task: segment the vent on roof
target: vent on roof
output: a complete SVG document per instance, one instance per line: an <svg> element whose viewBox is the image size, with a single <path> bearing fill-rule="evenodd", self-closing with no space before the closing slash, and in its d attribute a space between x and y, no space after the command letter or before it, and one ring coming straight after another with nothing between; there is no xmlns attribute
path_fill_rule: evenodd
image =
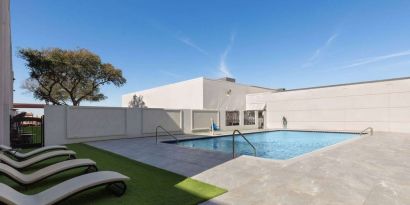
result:
<svg viewBox="0 0 410 205"><path fill-rule="evenodd" d="M221 80L235 83L236 80L233 78L228 77L224 77L217 80Z"/></svg>

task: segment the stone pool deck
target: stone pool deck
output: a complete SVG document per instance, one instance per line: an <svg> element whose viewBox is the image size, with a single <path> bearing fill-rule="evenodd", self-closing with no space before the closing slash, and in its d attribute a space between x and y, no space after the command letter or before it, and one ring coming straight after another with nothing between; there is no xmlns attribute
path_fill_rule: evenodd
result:
<svg viewBox="0 0 410 205"><path fill-rule="evenodd" d="M294 205L309 204L341 204L358 205L389 204L406 205L410 204L410 135L391 133L376 133L372 136L365 136L358 139L350 140L292 159L283 161L244 156L231 160L229 155L217 152L211 152L186 148L164 143L156 144L153 138L128 139L93 142L89 144L130 158L139 161L171 171L228 189L227 193L203 203L207 205L240 204L290 204Z"/></svg>
<svg viewBox="0 0 410 205"><path fill-rule="evenodd" d="M92 146L106 150L123 156L141 162L179 174L184 176L191 177L209 169L232 159L232 155L224 153L193 149L177 146L173 144L161 143L156 144L155 137L147 137L145 138L137 138L114 140L92 142L86 143ZM176 136L180 138L189 138L195 136ZM162 140L172 140L172 138L165 137L161 137Z"/></svg>
<svg viewBox="0 0 410 205"><path fill-rule="evenodd" d="M294 159L282 161L277 161L259 158L244 156L235 159L199 174L193 178L229 189L227 193L204 203L208 205L219 204L278 204L285 205L316 204L383 205L410 205L410 135L386 133L377 133L372 136L366 136L359 139L347 142Z"/></svg>

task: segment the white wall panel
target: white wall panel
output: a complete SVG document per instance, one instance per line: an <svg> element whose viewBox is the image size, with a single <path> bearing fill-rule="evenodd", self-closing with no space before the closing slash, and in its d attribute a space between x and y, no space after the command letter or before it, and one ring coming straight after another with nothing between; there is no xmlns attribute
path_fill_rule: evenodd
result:
<svg viewBox="0 0 410 205"><path fill-rule="evenodd" d="M95 107L69 107L67 111L67 138L82 138L100 136L122 136L126 135L126 108L103 108L103 109Z"/></svg>
<svg viewBox="0 0 410 205"><path fill-rule="evenodd" d="M203 129L209 130L211 126L211 118L219 127L220 122L219 121L219 113L218 111L210 110L192 110L192 130L205 130Z"/></svg>
<svg viewBox="0 0 410 205"><path fill-rule="evenodd" d="M173 132L181 132L183 128L182 121L182 111L180 110L174 110L154 109L143 109L142 112L142 129L144 134L155 133L156 129L156 127L160 125L168 131ZM163 132L162 129L161 132Z"/></svg>

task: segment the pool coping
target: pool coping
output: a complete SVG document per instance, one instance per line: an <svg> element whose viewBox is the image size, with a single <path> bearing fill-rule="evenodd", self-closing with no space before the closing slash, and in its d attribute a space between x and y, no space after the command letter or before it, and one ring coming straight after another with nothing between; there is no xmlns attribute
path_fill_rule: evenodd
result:
<svg viewBox="0 0 410 205"><path fill-rule="evenodd" d="M370 135L363 135L356 137L339 142L334 144L317 149L310 152L308 152L298 156L283 160L277 159L272 159L268 158L258 157L247 155L241 155L240 157L250 158L252 159L265 160L272 161L282 165L290 165L296 162L322 154L324 152L332 150L340 147L345 145L353 143L359 140L363 140L365 138L370 137Z"/></svg>
<svg viewBox="0 0 410 205"><path fill-rule="evenodd" d="M285 131L302 132L310 132L333 133L357 134L359 136L344 140L340 142L330 145L308 152L288 159L274 159L254 156L248 155L240 155L235 157L235 158L239 157L243 157L256 159L261 160L268 160L272 162L275 162L282 165L289 165L298 161L318 155L322 153L339 147L348 144L352 143L358 140L362 140L366 137L372 136L367 133L360 136L360 132L356 131L339 130L335 131L327 130L307 130L285 129L274 129L270 130L264 130L252 132L247 132L242 134L249 134L269 132ZM194 135L188 139L178 139L178 141L186 141L206 139L214 138L219 137L223 137L232 136L232 134L222 134L224 135L206 136L200 136L196 137ZM182 147L195 150L205 150L211 152L215 152L227 154L231 154L217 150L211 150L192 148L193 147L178 146ZM179 146L176 144L170 142L176 142L176 140L165 140L160 142L162 143Z"/></svg>
<svg viewBox="0 0 410 205"><path fill-rule="evenodd" d="M261 133L270 132L287 131L298 132L311 132L330 133L335 133L354 134L360 134L360 132L354 131L340 131L320 130L305 130L287 129L275 129L271 130L255 131L241 133L244 134L244 135L249 134ZM193 136L187 139L178 139L179 142L180 141L186 141L197 140L213 138L222 137L232 136L234 134L223 134L219 135L191 135ZM164 140L160 141L162 143L175 144L171 142L176 142L177 140L171 139L169 140Z"/></svg>

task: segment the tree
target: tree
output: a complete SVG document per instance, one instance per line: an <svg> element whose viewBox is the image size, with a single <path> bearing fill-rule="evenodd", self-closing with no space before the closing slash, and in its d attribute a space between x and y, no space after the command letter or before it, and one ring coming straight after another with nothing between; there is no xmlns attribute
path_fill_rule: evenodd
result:
<svg viewBox="0 0 410 205"><path fill-rule="evenodd" d="M122 75L122 71L108 63L102 63L100 57L86 49L67 50L56 48L37 50L36 49L20 49L18 52L20 57L26 61L26 65L29 71L29 77L24 83L22 87L32 93L35 99L44 100L47 104L62 105L68 105L70 101L72 105L79 106L81 102L86 101L97 102L107 98L101 91L101 86L110 84L119 87L126 83L126 79Z"/></svg>
<svg viewBox="0 0 410 205"><path fill-rule="evenodd" d="M139 95L141 96L133 95L133 97L131 101L130 101L128 106L131 108L146 108L145 103L143 100L143 96Z"/></svg>

